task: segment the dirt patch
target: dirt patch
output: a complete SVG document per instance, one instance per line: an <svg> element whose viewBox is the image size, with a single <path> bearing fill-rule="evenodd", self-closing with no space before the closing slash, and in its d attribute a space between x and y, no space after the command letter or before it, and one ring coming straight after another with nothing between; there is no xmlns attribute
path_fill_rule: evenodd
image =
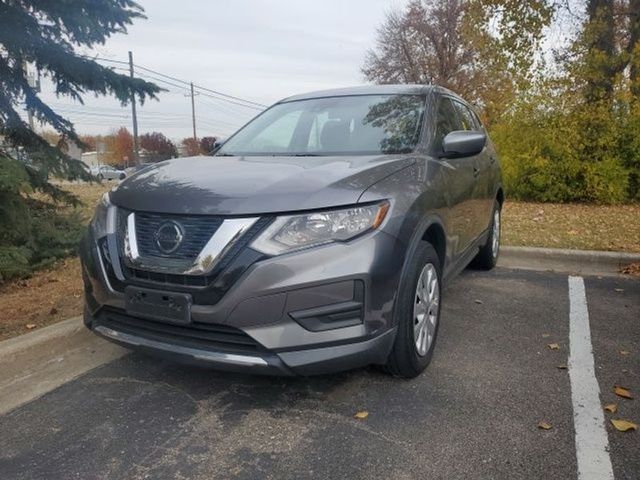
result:
<svg viewBox="0 0 640 480"><path fill-rule="evenodd" d="M83 305L81 272L79 259L71 258L57 263L50 268L36 273L31 278L15 281L0 287L0 340L2 340L34 330L81 314Z"/></svg>

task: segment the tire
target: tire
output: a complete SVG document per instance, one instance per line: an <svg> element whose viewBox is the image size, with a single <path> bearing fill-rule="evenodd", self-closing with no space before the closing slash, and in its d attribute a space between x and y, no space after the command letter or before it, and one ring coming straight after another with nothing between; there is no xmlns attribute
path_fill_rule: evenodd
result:
<svg viewBox="0 0 640 480"><path fill-rule="evenodd" d="M488 237L486 242L482 247L472 262L473 267L484 270L491 270L496 266L499 254L501 235L501 205L495 200L492 214Z"/></svg>
<svg viewBox="0 0 640 480"><path fill-rule="evenodd" d="M123 172L122 174L119 175L119 179L122 180L124 180L126 176Z"/></svg>
<svg viewBox="0 0 640 480"><path fill-rule="evenodd" d="M406 378L413 378L422 373L429 364L432 358L439 327L442 285L441 283L442 273L439 257L432 245L426 242L421 242L415 252L406 274L401 282L399 293L394 315L397 319L397 332L394 344L384 367L387 372L395 376ZM423 323L424 336L419 336L422 329L418 327L420 303L424 305ZM427 282L426 290L418 289L419 281L424 278L433 280ZM432 301L420 302L422 297L431 297ZM416 335L423 341L418 343Z"/></svg>

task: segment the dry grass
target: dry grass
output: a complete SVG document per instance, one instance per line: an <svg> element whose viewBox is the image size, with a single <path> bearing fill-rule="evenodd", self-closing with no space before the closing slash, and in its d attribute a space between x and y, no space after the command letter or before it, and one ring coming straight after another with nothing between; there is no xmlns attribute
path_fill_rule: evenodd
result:
<svg viewBox="0 0 640 480"><path fill-rule="evenodd" d="M608 206L545 204L518 202L507 202L504 208L503 223L503 240L506 245L640 252L640 205ZM82 313L82 283L78 258L70 258L35 274L29 279L12 282L0 287L0 310L2 317L0 324L0 340L74 316ZM66 189L76 194L84 204L79 207L84 218L89 219L95 205L103 193L114 185L98 184L64 184Z"/></svg>
<svg viewBox="0 0 640 480"><path fill-rule="evenodd" d="M539 247L632 252L640 253L640 204L612 206L604 206L577 204L544 204L507 201L503 211L503 241L505 245Z"/></svg>
<svg viewBox="0 0 640 480"><path fill-rule="evenodd" d="M106 181L100 184L96 183L70 182L59 183L58 186L72 193L77 196L81 203L74 207L62 207L78 211L81 215L84 221L88 222L91 218L96 205L104 193L115 187L115 183Z"/></svg>

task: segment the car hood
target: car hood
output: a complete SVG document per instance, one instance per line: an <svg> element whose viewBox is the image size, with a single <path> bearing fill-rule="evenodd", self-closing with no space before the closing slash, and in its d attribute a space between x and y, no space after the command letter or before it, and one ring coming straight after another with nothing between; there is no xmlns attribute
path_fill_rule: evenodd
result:
<svg viewBox="0 0 640 480"><path fill-rule="evenodd" d="M416 159L407 155L379 155L375 156L270 157L255 156L235 157L190 157L166 161L140 171L123 181L111 194L111 200L114 204L131 210L183 214L245 215L314 209L356 203L364 190L380 180L413 163Z"/></svg>

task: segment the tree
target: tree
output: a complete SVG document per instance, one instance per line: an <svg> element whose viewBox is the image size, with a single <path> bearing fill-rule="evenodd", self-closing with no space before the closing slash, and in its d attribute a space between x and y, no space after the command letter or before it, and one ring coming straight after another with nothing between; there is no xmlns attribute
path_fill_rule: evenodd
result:
<svg viewBox="0 0 640 480"><path fill-rule="evenodd" d="M133 157L134 142L133 137L126 127L120 127L115 134L113 144L113 156L114 164L120 166L125 167L129 165Z"/></svg>
<svg viewBox="0 0 640 480"><path fill-rule="evenodd" d="M91 135L81 135L79 138L83 145L83 151L85 152L96 151L101 136Z"/></svg>
<svg viewBox="0 0 640 480"><path fill-rule="evenodd" d="M432 83L449 88L482 107L485 119L492 123L505 111L511 99L528 86L544 29L551 21L554 9L544 0L535 0L524 2L513 0L411 0L404 9L391 12L378 30L375 48L367 52L362 70L366 78L377 83Z"/></svg>
<svg viewBox="0 0 640 480"><path fill-rule="evenodd" d="M118 73L79 53L76 49L88 49L104 43L112 34L122 32L137 18L144 18L143 9L132 0L104 0L98 4L91 0L76 0L72 2L46 2L35 0L4 0L0 5L0 134L6 143L0 150L0 279L23 273L50 257L70 252L75 248L78 236L68 236L73 229L64 226L68 220L63 218L45 202L30 197L28 193L35 190L56 201L74 202L74 197L48 181L49 175L67 178L88 178L81 162L74 160L30 129L17 112L23 103L36 119L52 128L63 138L81 144L73 124L44 103L27 79L25 66L36 69L42 77L54 83L57 94L82 102L82 95L87 92L103 95L113 95L124 105L134 97L143 102L160 91L156 85Z"/></svg>
<svg viewBox="0 0 640 480"><path fill-rule="evenodd" d="M204 154L208 154L212 152L214 148L215 143L217 140L217 138L212 136L205 136L207 137L202 137L200 140L200 149Z"/></svg>
<svg viewBox="0 0 640 480"><path fill-rule="evenodd" d="M175 145L169 139L159 132L154 132L150 133L147 133L140 136L140 147L148 153L152 161L159 161L177 157L177 150Z"/></svg>
<svg viewBox="0 0 640 480"><path fill-rule="evenodd" d="M630 0L628 9L629 23L629 41L626 49L629 55L630 73L631 91L636 101L640 101L640 0Z"/></svg>
<svg viewBox="0 0 640 480"><path fill-rule="evenodd" d="M181 141L187 155L188 156L195 156L203 154L201 150L200 144L197 140L192 137L187 137Z"/></svg>

